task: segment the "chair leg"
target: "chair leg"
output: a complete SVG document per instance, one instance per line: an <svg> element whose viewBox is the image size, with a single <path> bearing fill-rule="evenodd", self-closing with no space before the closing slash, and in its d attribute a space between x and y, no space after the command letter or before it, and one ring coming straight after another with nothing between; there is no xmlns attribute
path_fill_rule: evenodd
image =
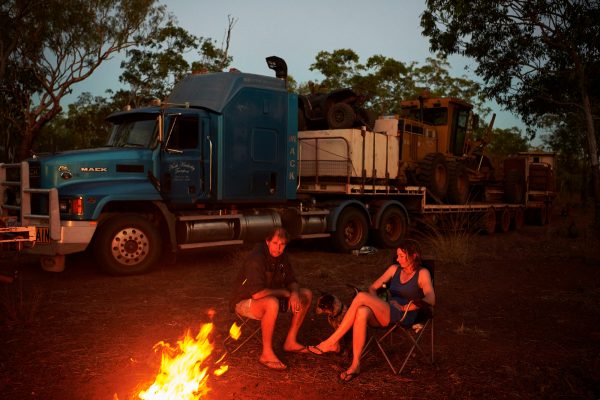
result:
<svg viewBox="0 0 600 400"><path fill-rule="evenodd" d="M405 367L408 361L416 349L421 353L424 358L429 358L421 347L419 343L422 336L428 328L431 329L431 364L433 364L433 320L429 319L425 324L420 332L415 336L409 332L410 327L404 330L407 337L412 343L411 349L406 356L401 367L398 372L398 375L400 375Z"/></svg>
<svg viewBox="0 0 600 400"><path fill-rule="evenodd" d="M231 354L233 354L243 347L247 342L253 338L260 344L262 343L261 339L256 335L262 331L260 325L252 331L249 335L233 349L228 352ZM248 318L244 318L238 315L238 319L240 320L240 324L239 329L241 330L245 327L250 328L249 324L252 319ZM226 347L229 342L235 340L228 335L224 342Z"/></svg>
<svg viewBox="0 0 600 400"><path fill-rule="evenodd" d="M430 325L431 333L431 340L430 338L431 344L431 364L434 364L434 326L434 321L432 318L430 321L431 327Z"/></svg>
<svg viewBox="0 0 600 400"><path fill-rule="evenodd" d="M375 333L372 334L365 345L361 354L361 359L368 353L370 344L374 341L383 356L394 374L397 374L396 369L390 359L387 355L381 343L389 336L391 341L393 337L392 333L395 331L398 326L397 324L387 330L384 334L379 337L377 337Z"/></svg>
<svg viewBox="0 0 600 400"><path fill-rule="evenodd" d="M243 347L247 342L253 338L257 339L256 336L260 331L260 328L258 328L253 332L246 338L237 346L232 350L231 349L230 354L233 354Z"/></svg>
<svg viewBox="0 0 600 400"><path fill-rule="evenodd" d="M382 335L378 337L374 332L367 341L364 347L361 355L361 359L369 352L372 341L376 344L389 366L395 375L401 375L409 360L417 349L425 359L430 359L432 365L434 361L434 342L433 319L429 319L424 324L423 328L417 333L411 333L411 327L407 328L397 324L390 328ZM407 338L410 345L410 348L404 359L402 364L399 369L396 368L387 354L382 344L385 339L389 336L392 341L393 335L397 328L401 328ZM432 331L430 332L431 338L431 354L429 358L420 343L422 337L426 332L428 328Z"/></svg>
<svg viewBox="0 0 600 400"><path fill-rule="evenodd" d="M361 355L361 359L369 352L369 348L371 344L375 339L373 335L371 335L364 346Z"/></svg>
<svg viewBox="0 0 600 400"><path fill-rule="evenodd" d="M380 343L380 342L376 340L376 344L379 348L381 352L388 364L390 368L391 368L394 375L398 374L393 364L387 355L384 349Z"/></svg>

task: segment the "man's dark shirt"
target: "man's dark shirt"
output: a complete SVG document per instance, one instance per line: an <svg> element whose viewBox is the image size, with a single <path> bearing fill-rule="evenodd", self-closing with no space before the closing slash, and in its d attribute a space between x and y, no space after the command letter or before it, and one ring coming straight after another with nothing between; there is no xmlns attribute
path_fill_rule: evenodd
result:
<svg viewBox="0 0 600 400"><path fill-rule="evenodd" d="M239 274L233 284L233 289L230 301L230 308L233 310L238 302L252 297L252 295L265 289L289 288L289 285L296 282L295 275L286 253L284 253L278 257L272 257L266 243L263 242L255 247L242 266Z"/></svg>

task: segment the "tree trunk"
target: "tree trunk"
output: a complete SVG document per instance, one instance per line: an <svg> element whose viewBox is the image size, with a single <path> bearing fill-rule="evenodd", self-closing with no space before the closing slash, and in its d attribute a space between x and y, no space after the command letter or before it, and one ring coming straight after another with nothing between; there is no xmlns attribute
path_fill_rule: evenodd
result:
<svg viewBox="0 0 600 400"><path fill-rule="evenodd" d="M21 140L19 146L18 157L18 161L22 161L32 156L32 148L34 136L34 133L30 126L26 126L21 136Z"/></svg>
<svg viewBox="0 0 600 400"><path fill-rule="evenodd" d="M582 90L583 106L586 123L586 133L590 163L591 174L593 195L595 207L595 226L600 229L600 175L598 151L591 105L589 97L586 90Z"/></svg>

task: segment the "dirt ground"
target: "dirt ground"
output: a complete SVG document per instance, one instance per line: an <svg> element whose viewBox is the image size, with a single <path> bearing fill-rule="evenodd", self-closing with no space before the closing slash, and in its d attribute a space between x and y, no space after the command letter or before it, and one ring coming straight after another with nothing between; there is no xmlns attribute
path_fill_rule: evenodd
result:
<svg viewBox="0 0 600 400"><path fill-rule="evenodd" d="M394 376L376 351L365 358L360 377L347 384L338 383L337 376L348 361L342 356L289 355L280 350L290 315L281 316L276 333L276 350L290 367L283 373L269 370L258 364L259 346L251 342L244 351L228 356L229 371L219 377L209 377L210 399L364 399L376 398L483 399L599 399L600 391L600 245L597 233L587 227L591 216L575 208L567 218L556 215L551 225L543 227L527 226L519 231L471 238L469 261L463 265L436 260L435 363L432 367L419 356L411 358L402 376ZM5 253L0 258L0 272L8 273L18 268L20 277L14 284L0 284L0 397L4 399L133 399L154 380L160 361L152 346L160 340L174 344L188 327L195 333L209 319L209 310L214 309L214 355L223 353L222 341L233 319L227 308L229 286L246 249L226 248L200 251L180 256L174 265L164 266L145 275L122 278L109 277L97 271L87 254L67 258L67 269L61 273L45 273L31 257ZM288 249L300 281L307 287L337 294L346 301L352 296L345 283L367 286L386 266L392 252L382 250L370 255L337 254L328 252L324 241L291 244ZM311 312L301 331L300 341L314 345L332 332L324 318ZM399 343L392 359L397 361L405 348ZM436 252L425 242L425 253Z"/></svg>

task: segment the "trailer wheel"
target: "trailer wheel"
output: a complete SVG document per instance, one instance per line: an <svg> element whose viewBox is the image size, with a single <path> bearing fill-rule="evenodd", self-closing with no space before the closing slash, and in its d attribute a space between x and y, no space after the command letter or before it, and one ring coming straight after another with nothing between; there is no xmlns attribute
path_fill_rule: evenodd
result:
<svg viewBox="0 0 600 400"><path fill-rule="evenodd" d="M329 109L327 113L327 122L330 129L343 129L352 127L356 118L356 114L352 107L345 103L337 103L332 105Z"/></svg>
<svg viewBox="0 0 600 400"><path fill-rule="evenodd" d="M100 226L94 249L96 257L101 268L111 275L120 276L139 274L145 272L155 264L161 255L161 244L158 229L146 219L136 214L120 214L112 217Z"/></svg>
<svg viewBox="0 0 600 400"><path fill-rule="evenodd" d="M382 214L379 227L375 232L376 240L382 247L389 248L397 248L406 235L408 227L408 222L405 214L399 207L389 207Z"/></svg>
<svg viewBox="0 0 600 400"><path fill-rule="evenodd" d="M443 154L439 153L429 153L419 164L419 173L417 177L419 184L424 185L427 189L429 193L439 199L443 199L447 193L448 185L448 168L446 160Z"/></svg>
<svg viewBox="0 0 600 400"><path fill-rule="evenodd" d="M538 226L542 226L546 224L547 218L547 207L544 203L538 208L534 208L529 210L531 223Z"/></svg>
<svg viewBox="0 0 600 400"><path fill-rule="evenodd" d="M368 235L368 223L365 215L360 211L355 208L350 207L343 210L337 221L336 230L332 235L334 245L340 252L347 252L359 249L365 245Z"/></svg>
<svg viewBox="0 0 600 400"><path fill-rule="evenodd" d="M496 230L499 232L504 233L508 232L510 229L510 225L511 221L510 214L508 207L505 207L501 210L500 210L498 214L499 216L498 222Z"/></svg>
<svg viewBox="0 0 600 400"><path fill-rule="evenodd" d="M465 166L461 163L457 162L452 162L448 164L448 182L447 197L451 205L452 204L466 204L469 196L469 191L470 187L469 176Z"/></svg>
<svg viewBox="0 0 600 400"><path fill-rule="evenodd" d="M511 229L515 230L519 230L520 229L524 226L525 218L525 214L523 209L518 207L515 211L514 215L511 222Z"/></svg>
<svg viewBox="0 0 600 400"><path fill-rule="evenodd" d="M553 210L552 203L547 203L546 206L546 213L545 224L550 224L552 220L553 214Z"/></svg>
<svg viewBox="0 0 600 400"><path fill-rule="evenodd" d="M482 215L481 223L481 227L484 232L489 235L494 234L496 227L496 212L494 207L489 207L486 211L484 215Z"/></svg>

